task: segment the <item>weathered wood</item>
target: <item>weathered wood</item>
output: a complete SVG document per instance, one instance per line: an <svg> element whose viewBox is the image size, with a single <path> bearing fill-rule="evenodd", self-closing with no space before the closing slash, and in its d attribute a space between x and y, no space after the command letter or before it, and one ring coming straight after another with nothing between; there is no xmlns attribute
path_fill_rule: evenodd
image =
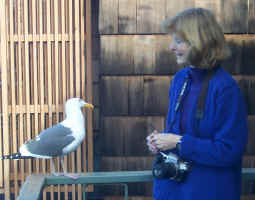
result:
<svg viewBox="0 0 255 200"><path fill-rule="evenodd" d="M153 164L154 156L152 155L148 156L140 157L142 156L136 157L127 157L113 156L115 157L102 156L102 162L101 160L102 166L102 171L127 171L146 170L151 170L152 162Z"/></svg>
<svg viewBox="0 0 255 200"><path fill-rule="evenodd" d="M102 156L144 156L149 154L149 152L146 143L146 138L155 128L159 131L163 130L165 120L164 116L157 116L153 117L104 117L103 122L103 136L100 137L101 142L103 145L97 148L101 148Z"/></svg>
<svg viewBox="0 0 255 200"><path fill-rule="evenodd" d="M17 200L40 200L42 195L43 187L44 189L45 181L46 179L44 175L37 175L33 174L33 175L28 176L24 184L21 189L18 197Z"/></svg>
<svg viewBox="0 0 255 200"><path fill-rule="evenodd" d="M195 4L196 0L179 0L177 1L166 1L166 18L170 18L173 17L180 12L186 9L193 8L195 7Z"/></svg>
<svg viewBox="0 0 255 200"><path fill-rule="evenodd" d="M174 53L170 50L171 37L168 35L159 35L155 36L155 71L151 73L153 73L159 75L174 74L182 68L182 66L178 66L176 62L176 57ZM176 1L175 1L173 2L178 2Z"/></svg>
<svg viewBox="0 0 255 200"><path fill-rule="evenodd" d="M243 156L242 167L245 168L255 168L255 156L253 155L245 155Z"/></svg>
<svg viewBox="0 0 255 200"><path fill-rule="evenodd" d="M232 0L227 1L223 0L181 0L177 1L157 0L141 0L133 1L121 0L115 1L101 0L100 2L99 17L99 30L101 34L131 33L135 34L138 33L162 33L160 29L160 24L164 19L175 16L179 12L189 8L198 7L202 7L210 10L215 14L225 33L241 33L254 32L253 24L254 24L254 1ZM125 3L129 2L128 5Z"/></svg>
<svg viewBox="0 0 255 200"><path fill-rule="evenodd" d="M2 131L2 138L0 139L2 152L4 154L9 154L10 152L10 146L8 116L8 112L7 108L8 102L8 79L7 81L8 74L8 70L7 66L8 64L7 59L8 55L7 48L7 30L6 23L7 17L6 12L5 1L1 1L0 4L0 10L2 14L2 16L0 24L1 35L0 44L0 54L1 60L0 58L1 74L1 101L2 115L1 119L3 120L1 125ZM10 199L10 187L9 180L10 162L7 160L3 161L1 161L0 168L1 172L0 173L1 177L0 182L0 186L5 188L4 194L6 199Z"/></svg>
<svg viewBox="0 0 255 200"><path fill-rule="evenodd" d="M227 1L221 0L220 5L220 10L221 8L220 15L220 24L221 24L224 31L224 33L247 33L248 31L248 1L239 0L235 0Z"/></svg>
<svg viewBox="0 0 255 200"><path fill-rule="evenodd" d="M118 120L118 118L105 118L103 121L103 136L99 138L101 141L101 145L97 148L100 148L100 152L102 153L102 156L107 155L122 155L124 154L124 150L125 140L124 138L126 130L125 128L126 120ZM106 120L109 119L111 120Z"/></svg>
<svg viewBox="0 0 255 200"><path fill-rule="evenodd" d="M143 199L146 195L147 197L151 197L154 195L152 194L153 188L153 183L151 182L146 182L142 183L136 183L128 184L128 188L129 198L127 199L133 199L133 196L140 196L140 199L145 200ZM102 193L105 200L105 196L114 196L116 197L121 195L123 200L123 192L124 194L123 187L120 186L122 185L104 185L106 186L101 186Z"/></svg>
<svg viewBox="0 0 255 200"><path fill-rule="evenodd" d="M183 67L177 65L175 55L170 50L169 46L171 41L171 37L167 35L148 35L142 36L138 35L106 36L101 36L101 66L100 73L106 75L133 75L131 74L140 75L150 74L159 75L166 75L173 74L180 70ZM231 57L223 63L223 67L232 74L255 74L253 63L255 63L253 54L250 52L253 52L255 47L254 39L254 35L226 35L226 39L232 52Z"/></svg>
<svg viewBox="0 0 255 200"><path fill-rule="evenodd" d="M253 194L251 194L253 192L250 192L250 194L242 195L241 198L241 200L254 200L255 199L255 195Z"/></svg>
<svg viewBox="0 0 255 200"><path fill-rule="evenodd" d="M166 5L166 0L137 0L137 33L149 33L153 32L156 33L160 33L160 23L165 19Z"/></svg>
<svg viewBox="0 0 255 200"><path fill-rule="evenodd" d="M143 107L144 101L144 91L143 93L144 87L144 80L142 76L138 76L140 77L136 77L135 80L133 78L129 78L128 87L128 113L132 114L133 115L143 115L144 111L144 105Z"/></svg>
<svg viewBox="0 0 255 200"><path fill-rule="evenodd" d="M225 35L226 40L231 52L231 56L226 60L222 63L222 65L229 73L234 74L240 74L243 66L242 63L243 54L242 54L244 46L243 43L243 38L237 37L234 35Z"/></svg>
<svg viewBox="0 0 255 200"><path fill-rule="evenodd" d="M101 100L102 108L102 112L106 115L112 115L116 114L121 115L127 115L128 113L128 88L129 78L127 77L121 77L123 78L117 77L104 77L102 81L102 89L101 91L102 95ZM104 102L108 102L109 103L104 103Z"/></svg>
<svg viewBox="0 0 255 200"><path fill-rule="evenodd" d="M248 143L246 148L246 152L245 155L255 155L255 147L254 142L255 144L255 138L254 134L255 130L255 115L251 116L249 116L248 121L249 132L248 139ZM255 165L253 166L248 166L251 167L255 167Z"/></svg>
<svg viewBox="0 0 255 200"><path fill-rule="evenodd" d="M254 62L255 64L255 57L253 52L255 51L255 36L253 35L250 37L245 38L244 43L244 47L243 54L242 73L244 74L255 75Z"/></svg>
<svg viewBox="0 0 255 200"><path fill-rule="evenodd" d="M148 36L133 36L134 54L133 53L134 61L134 73L137 74L150 74L155 73L155 36L151 35L146 35Z"/></svg>
<svg viewBox="0 0 255 200"><path fill-rule="evenodd" d="M58 0L54 1L49 0L41 1L15 1L15 2L4 0L1 9L1 13L3 13L1 41L1 66L5 66L1 69L1 109L2 122L0 126L2 136L0 144L3 148L1 154L7 154L17 152L18 148L27 140L37 135L40 131L57 122L63 118L63 105L67 98L75 96L86 98L87 101L92 102L92 86L91 73L89 67L91 67L91 22L91 10L90 1L62 1ZM15 199L20 186L24 181L26 176L34 172L45 172L49 171L49 162L42 161L38 159L33 161L28 160L26 161L2 161L0 167L2 175L0 182L1 189L0 194L5 193L5 198L10 200L10 193L14 193ZM87 163L88 160L93 160L93 151L86 152L87 149L93 149L92 139L92 114L89 111L87 120L89 124L87 127L87 140L81 145L76 154L72 155L69 160L73 161L71 170L75 170L83 172L89 170L93 170L93 162ZM55 191L59 192L60 188L55 189L53 186L49 191L52 198ZM79 191L78 199L81 199L81 187ZM85 53L86 51L86 65L84 68L85 58ZM84 21L87 17L86 30ZM77 190L73 190L73 198ZM5 50L5 57L2 55ZM74 10L77 15L73 15ZM86 12L83 9L87 8ZM74 157L79 159L75 160Z"/></svg>
<svg viewBox="0 0 255 200"><path fill-rule="evenodd" d="M99 5L99 29L101 33L107 34L118 33L118 5L119 1L117 0L101 0Z"/></svg>
<svg viewBox="0 0 255 200"><path fill-rule="evenodd" d="M250 115L254 115L255 113L255 107L254 103L255 99L255 81L253 77L253 79L249 78L250 79L242 78L238 83L240 87L245 98L248 110L248 114Z"/></svg>
<svg viewBox="0 0 255 200"><path fill-rule="evenodd" d="M134 66L133 62L134 58L133 51L134 45L133 40L134 39L127 36L106 36L101 38L101 69L100 73L107 74L131 74L133 71Z"/></svg>
<svg viewBox="0 0 255 200"><path fill-rule="evenodd" d="M162 70L163 71L169 72L171 68L166 66L168 63L165 64L165 66L161 66L162 62L158 62L162 59L160 58L154 58L161 55L161 51L165 51L164 49L162 50L161 45L166 43L165 36L159 38L159 39L155 36L126 35L124 36L101 36L101 74L107 74L111 75L118 74L155 74L158 70L160 74ZM158 65L156 67L156 60Z"/></svg>
<svg viewBox="0 0 255 200"><path fill-rule="evenodd" d="M248 0L248 12L249 10L248 17L248 32L251 33L255 33L255 2L254 0L250 0L249 2Z"/></svg>
<svg viewBox="0 0 255 200"><path fill-rule="evenodd" d="M139 77L127 77L105 76L102 80L102 86L101 90L102 96L102 102L112 102L109 104L104 104L102 110L105 116L136 115L142 114L149 115L165 115L167 111L168 105L168 95L169 87L172 76L144 76L143 78ZM248 114L253 115L255 114L254 99L255 101L255 88L254 84L255 80L249 76L241 76L243 77L234 76L238 83L242 91L246 101L248 108ZM119 95L115 95L117 91Z"/></svg>
<svg viewBox="0 0 255 200"><path fill-rule="evenodd" d="M119 1L118 18L119 19L118 24L118 32L121 33L135 33L136 31L136 14L137 16L136 2L138 1L134 0L117 0Z"/></svg>
<svg viewBox="0 0 255 200"><path fill-rule="evenodd" d="M147 115L166 115L167 113L169 100L168 98L170 82L172 77L168 76L156 77L151 76L147 76L145 77L144 78L144 114Z"/></svg>
<svg viewBox="0 0 255 200"><path fill-rule="evenodd" d="M222 15L221 13L222 9L221 11L222 3L221 5L222 0L195 0L195 7L198 8L203 8L208 9L215 14L215 16L218 22L221 23L221 15ZM222 28L224 28L223 26Z"/></svg>
<svg viewBox="0 0 255 200"><path fill-rule="evenodd" d="M102 108L103 113L105 116L134 115L142 114L151 115L165 115L167 111L168 105L168 95L169 87L172 76L158 76L130 77L104 76L102 79L102 89L101 87L102 98L101 102L110 102L112 103L105 104Z"/></svg>

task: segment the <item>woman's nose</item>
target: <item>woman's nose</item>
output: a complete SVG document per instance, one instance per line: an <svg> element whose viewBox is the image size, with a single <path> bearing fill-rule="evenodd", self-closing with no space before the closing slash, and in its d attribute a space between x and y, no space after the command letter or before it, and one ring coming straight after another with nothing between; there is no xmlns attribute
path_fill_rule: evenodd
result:
<svg viewBox="0 0 255 200"><path fill-rule="evenodd" d="M170 45L170 50L172 51L176 50L176 46L175 42L171 42Z"/></svg>

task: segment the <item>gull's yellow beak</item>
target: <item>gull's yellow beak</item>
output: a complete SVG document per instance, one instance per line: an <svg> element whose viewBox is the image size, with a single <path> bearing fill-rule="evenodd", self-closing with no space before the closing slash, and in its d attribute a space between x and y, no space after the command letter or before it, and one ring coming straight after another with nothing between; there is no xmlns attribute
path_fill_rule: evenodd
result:
<svg viewBox="0 0 255 200"><path fill-rule="evenodd" d="M91 109L94 109L94 106L93 105L89 103L85 103L84 107L85 105L85 108Z"/></svg>

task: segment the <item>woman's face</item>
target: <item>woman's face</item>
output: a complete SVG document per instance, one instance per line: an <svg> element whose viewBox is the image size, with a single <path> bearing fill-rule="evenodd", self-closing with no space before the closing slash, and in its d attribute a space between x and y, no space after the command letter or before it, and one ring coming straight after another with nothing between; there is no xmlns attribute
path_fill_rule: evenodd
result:
<svg viewBox="0 0 255 200"><path fill-rule="evenodd" d="M177 59L177 63L180 64L188 63L186 62L188 61L187 59L191 48L189 44L186 42L182 40L175 34L173 34L170 46L171 52L172 50L175 54Z"/></svg>

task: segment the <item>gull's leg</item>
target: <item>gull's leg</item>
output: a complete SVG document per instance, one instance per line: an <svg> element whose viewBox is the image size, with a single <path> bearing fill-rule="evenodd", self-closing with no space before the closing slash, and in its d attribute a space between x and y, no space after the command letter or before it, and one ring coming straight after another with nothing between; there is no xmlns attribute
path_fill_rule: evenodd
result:
<svg viewBox="0 0 255 200"><path fill-rule="evenodd" d="M67 173L67 171L64 164L64 158L62 155L60 158L63 171L64 171L64 176L74 179L80 178L78 177L81 175L72 173Z"/></svg>
<svg viewBox="0 0 255 200"><path fill-rule="evenodd" d="M68 174L67 173L64 163L64 157L62 156L60 157L61 165L61 166L63 170L64 174Z"/></svg>
<svg viewBox="0 0 255 200"><path fill-rule="evenodd" d="M52 168L52 174L56 174L56 170L54 162L54 160L55 159L51 158Z"/></svg>
<svg viewBox="0 0 255 200"><path fill-rule="evenodd" d="M65 174L63 173L57 173L56 170L55 165L54 158L51 158L52 166L52 174L56 176L61 176Z"/></svg>

